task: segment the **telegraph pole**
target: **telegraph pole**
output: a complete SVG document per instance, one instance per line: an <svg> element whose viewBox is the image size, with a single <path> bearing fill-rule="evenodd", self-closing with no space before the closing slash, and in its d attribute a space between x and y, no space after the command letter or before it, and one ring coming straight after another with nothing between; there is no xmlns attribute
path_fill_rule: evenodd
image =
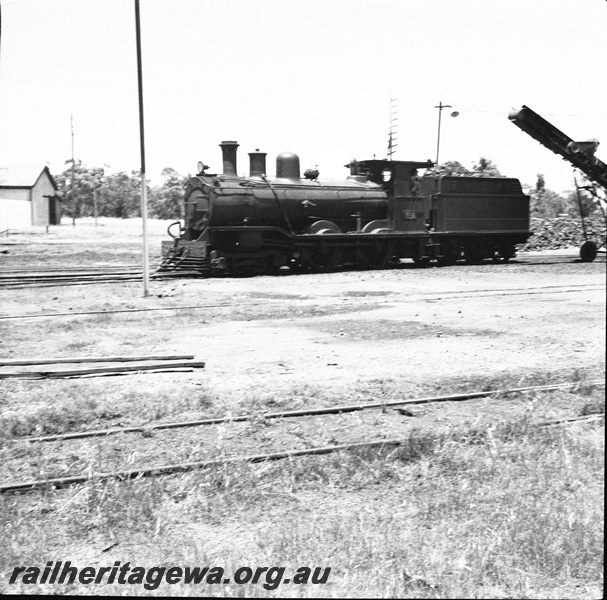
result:
<svg viewBox="0 0 607 600"><path fill-rule="evenodd" d="M143 294L145 298L149 296L149 264L147 233L147 191L145 161L144 126L143 99L142 67L141 46L140 17L140 11L139 0L135 0L136 39L137 53L137 62L138 84L140 137L141 169L141 184L142 182L141 199L142 232L143 242Z"/></svg>
<svg viewBox="0 0 607 600"><path fill-rule="evenodd" d="M392 162L392 157L395 151L394 149L397 145L395 142L397 138L396 135L396 122L399 118L395 116L397 114L396 105L397 99L393 98L390 98L389 103L389 137L387 157Z"/></svg>
<svg viewBox="0 0 607 600"><path fill-rule="evenodd" d="M74 146L74 138L73 119L73 115L70 115L71 137L71 181L70 192L72 209L73 223L73 227L75 227L76 215L76 202L74 193L75 171Z"/></svg>
<svg viewBox="0 0 607 600"><path fill-rule="evenodd" d="M98 188L96 185L93 190L93 199L94 219L95 225L97 228L98 224L98 219L97 198Z"/></svg>

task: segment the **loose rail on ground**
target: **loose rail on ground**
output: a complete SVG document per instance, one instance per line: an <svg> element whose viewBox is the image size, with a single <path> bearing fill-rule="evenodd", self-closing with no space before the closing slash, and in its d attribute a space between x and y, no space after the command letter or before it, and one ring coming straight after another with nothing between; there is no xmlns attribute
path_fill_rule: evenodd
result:
<svg viewBox="0 0 607 600"><path fill-rule="evenodd" d="M21 439L25 442L46 442L97 437L126 433L135 433L148 431L210 425L233 422L239 422L259 419L290 418L294 417L353 412L371 409L392 407L406 405L462 401L485 397L533 391L550 391L574 386L580 384L575 382L539 386L532 386L499 390L472 392L442 396L386 401L378 401L370 403L329 407L321 407L272 413L259 413L229 417L223 417L126 428L118 428L102 430L94 430ZM605 380L582 384L589 387L597 387L605 384Z"/></svg>

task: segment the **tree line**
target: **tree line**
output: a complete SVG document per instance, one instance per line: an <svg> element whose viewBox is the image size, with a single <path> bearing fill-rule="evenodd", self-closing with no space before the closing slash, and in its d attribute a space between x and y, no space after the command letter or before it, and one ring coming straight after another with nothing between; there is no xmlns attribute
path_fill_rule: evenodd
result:
<svg viewBox="0 0 607 600"><path fill-rule="evenodd" d="M101 167L88 167L75 160L73 194L71 181L72 171L71 165L61 173L54 176L63 205L64 214L74 218L99 216L98 217L128 218L140 216L141 182L139 171L108 173ZM576 218L579 214L581 205L584 216L589 216L598 210L592 196L584 190L574 191L560 195L547 188L544 175L538 173L535 185L523 185L523 191L530 196L531 215L549 219L566 213ZM149 217L161 219L182 219L184 215L183 197L184 185L191 175L181 175L175 169L168 167L162 170L162 183L147 187ZM426 175L439 175L485 177L505 177L491 160L482 157L469 169L456 161L448 161L427 171ZM588 185L581 181L580 185Z"/></svg>
<svg viewBox="0 0 607 600"><path fill-rule="evenodd" d="M71 165L59 174L54 176L63 205L63 213L73 218L98 216L103 217L128 218L141 216L141 178L138 171L109 173L102 167L88 167L75 160L73 178L74 182L72 191L72 170ZM162 183L155 185L147 185L148 211L150 217L161 219L183 219L183 197L184 185L191 175L182 175L168 166L162 170Z"/></svg>

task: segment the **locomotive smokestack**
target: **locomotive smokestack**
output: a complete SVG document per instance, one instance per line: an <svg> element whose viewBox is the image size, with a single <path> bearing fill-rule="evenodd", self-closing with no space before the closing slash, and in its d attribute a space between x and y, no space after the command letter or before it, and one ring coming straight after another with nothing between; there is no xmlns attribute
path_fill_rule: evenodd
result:
<svg viewBox="0 0 607 600"><path fill-rule="evenodd" d="M266 157L267 153L259 152L259 149L257 149L253 152L249 153L250 161L250 177L260 177L266 174Z"/></svg>
<svg viewBox="0 0 607 600"><path fill-rule="evenodd" d="M223 175L237 176L237 149L240 145L235 141L222 141L221 145L223 156Z"/></svg>

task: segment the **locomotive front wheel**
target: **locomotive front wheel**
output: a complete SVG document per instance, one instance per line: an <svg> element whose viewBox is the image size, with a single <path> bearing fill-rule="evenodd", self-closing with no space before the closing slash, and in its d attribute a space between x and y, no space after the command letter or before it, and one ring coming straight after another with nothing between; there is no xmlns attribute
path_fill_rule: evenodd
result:
<svg viewBox="0 0 607 600"><path fill-rule="evenodd" d="M342 254L342 249L337 246L320 243L313 246L302 248L302 261L303 265L317 272L323 272L332 269L338 265Z"/></svg>
<svg viewBox="0 0 607 600"><path fill-rule="evenodd" d="M592 262L596 258L598 251L597 245L592 241L588 240L584 242L580 248L580 257L583 262Z"/></svg>

